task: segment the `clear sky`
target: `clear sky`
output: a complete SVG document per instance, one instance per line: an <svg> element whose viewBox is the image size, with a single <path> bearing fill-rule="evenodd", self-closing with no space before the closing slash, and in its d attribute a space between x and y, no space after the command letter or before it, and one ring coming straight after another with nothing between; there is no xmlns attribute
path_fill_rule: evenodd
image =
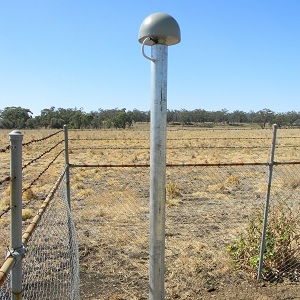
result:
<svg viewBox="0 0 300 300"><path fill-rule="evenodd" d="M300 0L135 0L131 1L117 0L54 0L48 1L16 0L10 1L0 0L0 109L10 106L18 106L31 109L35 116L43 109L53 106L57 108L82 108L87 112L100 109L126 108L146 111L150 109L150 62L142 56L138 36L139 27L147 16L155 12L164 12L173 16L177 21L181 29L182 40L180 44L169 47L168 68L168 109L202 109L213 111L225 108L230 111L241 110L246 112L268 108L276 112L300 111ZM150 54L150 47L146 47L146 52Z"/></svg>

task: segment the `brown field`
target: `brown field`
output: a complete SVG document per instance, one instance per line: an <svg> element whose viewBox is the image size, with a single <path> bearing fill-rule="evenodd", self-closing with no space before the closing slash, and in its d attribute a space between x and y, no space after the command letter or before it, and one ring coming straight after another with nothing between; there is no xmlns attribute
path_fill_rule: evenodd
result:
<svg viewBox="0 0 300 300"><path fill-rule="evenodd" d="M267 188L268 166L213 166L167 167L166 237L166 299L300 299L300 289L297 280L285 280L281 283L257 282L255 273L234 268L233 263L225 249L249 226L249 220L263 205ZM79 238L81 284L80 289L82 299L148 299L149 200L149 167L89 168L71 168L71 207ZM168 127L167 138L167 164L212 164L260 162L269 162L272 134L272 129L221 127L209 128ZM128 130L69 131L69 155L71 164L133 164L138 165L149 164L150 158L148 125L139 124ZM36 142L24 147L23 154L24 165L30 163L23 171L23 188L29 187L35 178L40 178L23 194L24 208L24 229L64 168L64 156L60 155L48 168L49 163L63 147L63 143L48 153L44 152L63 139L63 132L42 142ZM274 196L288 199L295 209L299 211L300 176L299 167L282 166L274 176ZM300 161L300 129L278 129L276 154L275 161L280 162ZM9 213L0 219L0 250L4 258L9 242ZM24 131L24 142L41 139L54 132L49 130ZM9 151L0 153L0 180L9 175ZM4 210L9 202L9 185L5 181L0 187L0 212ZM9 145L8 130L0 132L0 150ZM40 160L33 160L44 153ZM41 174L46 167L46 172Z"/></svg>

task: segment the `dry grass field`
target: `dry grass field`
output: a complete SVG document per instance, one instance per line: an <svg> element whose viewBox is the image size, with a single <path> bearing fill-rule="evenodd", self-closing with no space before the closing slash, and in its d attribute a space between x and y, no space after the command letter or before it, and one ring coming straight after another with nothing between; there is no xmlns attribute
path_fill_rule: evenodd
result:
<svg viewBox="0 0 300 300"><path fill-rule="evenodd" d="M226 250L247 228L251 218L264 204L267 187L268 166L208 166L195 166L201 164L259 163L269 161L272 135L272 129L260 129L225 127L203 128L187 127L168 127L167 138L167 164L194 164L194 166L167 167L166 238L166 299L300 299L300 289L297 280L285 280L281 283L257 282L255 272L235 268L232 259ZM78 232L80 256L81 299L148 299L149 197L149 167L134 167L81 167L71 168L71 208ZM149 139L150 134L148 126L139 124L128 130L69 131L69 155L71 164L140 165L150 163ZM63 142L48 153L47 149L63 140L63 132L45 140L24 146L23 155L24 165L30 163L23 171L23 188L31 187L23 194L24 210L24 229L64 168L63 152L51 165L48 165L63 148ZM299 211L300 171L298 166L291 168L284 166L274 173L274 198L288 199L295 210ZM274 161L280 162L300 161L300 129L279 129ZM9 242L9 213L0 219L0 250L4 258ZM45 130L24 131L24 143L48 136L55 131ZM0 180L9 176L9 151L0 153ZM7 207L9 200L9 185L5 181L0 187L0 212ZM4 149L9 143L7 130L0 132L0 149ZM34 159L44 153L38 161Z"/></svg>

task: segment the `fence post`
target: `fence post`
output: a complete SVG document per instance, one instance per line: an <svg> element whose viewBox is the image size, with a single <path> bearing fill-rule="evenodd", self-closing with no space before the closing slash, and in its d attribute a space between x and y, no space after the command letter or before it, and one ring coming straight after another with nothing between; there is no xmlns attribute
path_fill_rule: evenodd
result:
<svg viewBox="0 0 300 300"><path fill-rule="evenodd" d="M9 133L10 141L10 154L11 152L10 161L10 178L11 176L10 191L11 195L10 200L11 213L10 228L10 249L8 256L13 256L16 262L11 272L11 299L16 300L22 298L22 261L21 259L25 253L24 252L24 248L22 242L22 143L23 135L20 131L16 130Z"/></svg>
<svg viewBox="0 0 300 300"><path fill-rule="evenodd" d="M70 173L69 158L68 137L68 125L64 125L63 127L64 131L64 135L65 155L65 166L66 188L66 194L69 211L71 212L70 188ZM74 274L75 270L73 269L75 269L73 261L73 257L69 257L70 266L71 272L70 270L70 275L71 293L70 298L71 300L75 300L77 297L78 286L75 286L77 283L75 279L76 275ZM68 226L69 230L68 234L69 242L69 250L73 249L72 248L73 241L74 237L72 233L70 216L68 213Z"/></svg>
<svg viewBox="0 0 300 300"><path fill-rule="evenodd" d="M149 283L149 299L156 300L164 299L164 281L165 259L165 212L166 190L166 152L167 98L167 70L168 46L175 44L180 42L180 29L175 19L168 15L163 13L156 13L147 17L141 25L139 33L139 40L142 44L142 52L144 56L151 61L151 93L152 97L151 102L150 139L150 260ZM144 54L144 44L151 46L151 58Z"/></svg>
<svg viewBox="0 0 300 300"><path fill-rule="evenodd" d="M65 165L66 175L65 173L66 179L66 195L68 204L70 209L71 209L70 200L70 182L69 165L69 157L68 140L68 126L66 125L63 126L64 132L64 137L65 155Z"/></svg>
<svg viewBox="0 0 300 300"><path fill-rule="evenodd" d="M273 126L273 134L271 151L270 158L269 166L268 179L268 184L264 214L262 233L260 250L260 254L258 272L257 280L260 280L262 276L263 259L265 248L266 228L267 230L268 214L271 188L272 180L272 176L274 163L274 159L276 142L276 138L278 126L279 125L275 124Z"/></svg>

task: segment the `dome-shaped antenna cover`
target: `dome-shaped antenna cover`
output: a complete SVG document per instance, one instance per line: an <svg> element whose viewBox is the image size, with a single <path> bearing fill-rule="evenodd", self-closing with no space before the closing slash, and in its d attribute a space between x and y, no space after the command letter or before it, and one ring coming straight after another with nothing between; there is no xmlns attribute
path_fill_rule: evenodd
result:
<svg viewBox="0 0 300 300"><path fill-rule="evenodd" d="M140 27L139 32L139 43L143 43L146 38L149 37L151 38L145 44L150 46L157 43L162 44L169 46L179 43L181 40L181 34L179 26L176 20L171 16L164 13L158 12L150 15L143 21Z"/></svg>

